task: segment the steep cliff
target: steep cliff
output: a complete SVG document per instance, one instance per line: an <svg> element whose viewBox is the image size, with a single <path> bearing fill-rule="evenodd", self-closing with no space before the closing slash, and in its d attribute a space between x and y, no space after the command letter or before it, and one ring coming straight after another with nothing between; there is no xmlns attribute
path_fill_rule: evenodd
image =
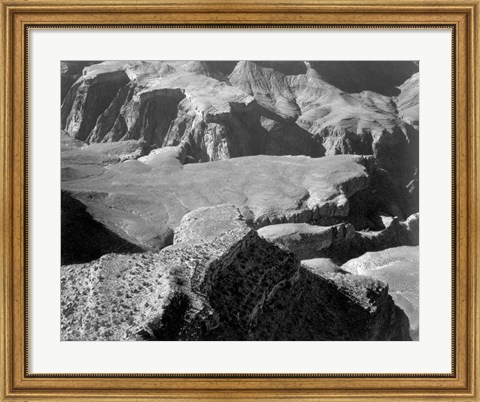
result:
<svg viewBox="0 0 480 402"><path fill-rule="evenodd" d="M228 78L214 62L139 62L135 63L119 62L105 62L84 68L84 74L72 87L62 105L62 127L70 135L89 143L119 141L131 139L142 140L157 147L178 145L181 141L188 144L189 161L205 161L225 159L233 157L260 154L302 154L321 157L324 153L323 146L307 132L281 116L264 109L247 93L229 85ZM119 87L105 88L104 81L113 79L114 72L118 77L128 77L129 82L117 81ZM88 116L87 122L83 116Z"/></svg>
<svg viewBox="0 0 480 402"><path fill-rule="evenodd" d="M61 71L61 101L63 101L66 95L71 87L78 79L82 75L82 71L84 67L94 64L98 64L98 61L62 61L60 65Z"/></svg>
<svg viewBox="0 0 480 402"><path fill-rule="evenodd" d="M90 132L94 129L97 119L116 97L118 91L130 81L127 75L123 70L118 70L90 73L84 69L84 73L72 86L63 100L61 114L61 123L66 132L77 139L84 141L88 138Z"/></svg>
<svg viewBox="0 0 480 402"><path fill-rule="evenodd" d="M399 88L400 94L394 99L397 105L399 116L404 120L418 129L419 123L419 73L416 73L402 84Z"/></svg>

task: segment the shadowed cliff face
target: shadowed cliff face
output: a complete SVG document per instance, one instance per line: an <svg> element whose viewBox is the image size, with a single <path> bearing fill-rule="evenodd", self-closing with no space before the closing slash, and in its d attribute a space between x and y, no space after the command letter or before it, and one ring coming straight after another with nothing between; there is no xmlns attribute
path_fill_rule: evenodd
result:
<svg viewBox="0 0 480 402"><path fill-rule="evenodd" d="M67 94L62 104L62 124L67 132L77 139L84 141L95 127L97 118L110 104L115 98L117 93L122 87L128 83L128 77L124 71L115 71L102 73L92 77L88 76L82 76L73 86Z"/></svg>
<svg viewBox="0 0 480 402"><path fill-rule="evenodd" d="M366 91L371 91L388 96L395 96L400 92L398 87L413 75L419 71L418 63L414 61L382 61L378 62L364 61L352 61L336 62L314 61L310 64L319 74L322 79L330 83L345 92L352 93Z"/></svg>
<svg viewBox="0 0 480 402"><path fill-rule="evenodd" d="M61 101L63 101L66 95L71 87L79 78L82 74L83 68L93 64L99 63L99 61L61 61Z"/></svg>

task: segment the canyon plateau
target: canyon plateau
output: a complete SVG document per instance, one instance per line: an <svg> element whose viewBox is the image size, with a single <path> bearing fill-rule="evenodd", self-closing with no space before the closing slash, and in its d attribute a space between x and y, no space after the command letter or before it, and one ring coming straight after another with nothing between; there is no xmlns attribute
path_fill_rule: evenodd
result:
<svg viewBox="0 0 480 402"><path fill-rule="evenodd" d="M154 341L406 341L419 340L419 68L415 61L65 61L61 62L61 339L67 341L107 340Z"/></svg>

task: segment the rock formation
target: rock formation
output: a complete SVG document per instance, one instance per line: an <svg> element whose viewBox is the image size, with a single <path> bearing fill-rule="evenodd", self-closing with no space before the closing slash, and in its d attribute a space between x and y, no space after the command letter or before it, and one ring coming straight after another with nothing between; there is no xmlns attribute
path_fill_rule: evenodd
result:
<svg viewBox="0 0 480 402"><path fill-rule="evenodd" d="M198 208L230 202L240 209L248 224L256 228L276 223L299 222L330 224L345 220L349 214L349 200L353 195L369 187L369 165L364 157L344 155L323 158L264 156L237 158L199 164L181 165L182 151L176 147L157 150L142 158L104 166L93 163L89 165L85 159L78 161L71 156L72 163L64 163L62 188L86 205L92 215L112 231L130 242L145 247L163 247L169 244L164 241L169 238L185 214ZM88 170L90 174L81 173Z"/></svg>
<svg viewBox="0 0 480 402"><path fill-rule="evenodd" d="M282 61L65 61L61 63L62 291L62 340L405 340L418 339L419 149L419 83L418 62Z"/></svg>
<svg viewBox="0 0 480 402"><path fill-rule="evenodd" d="M204 161L224 159L232 157L259 154L300 154L319 156L324 154L323 146L307 132L296 125L259 106L251 96L223 81L213 78L221 76L227 79L221 72L211 73L211 65L173 62L167 63L159 62L139 65L125 62L106 62L85 68L84 74L71 88L62 105L62 126L68 134L89 143L117 141L130 139L143 140L157 147L178 145L181 141L188 144L190 161ZM105 87L105 80L111 81L115 79L119 86ZM89 116L87 124L80 125L80 121L84 115ZM126 76L130 81L124 82ZM109 104L103 101L108 98Z"/></svg>
<svg viewBox="0 0 480 402"><path fill-rule="evenodd" d="M419 71L418 61L381 61L375 62L358 60L356 61L316 61L310 62L311 66L320 76L324 80L339 88L344 92L353 93L369 90L383 95L390 96L397 95L399 91L398 87L413 75Z"/></svg>
<svg viewBox="0 0 480 402"><path fill-rule="evenodd" d="M91 61L61 61L61 101L63 101L67 93L73 84L79 79L82 74L82 71L84 67L94 64L96 64L99 62Z"/></svg>
<svg viewBox="0 0 480 402"><path fill-rule="evenodd" d="M376 252L368 252L358 258L353 259L344 264L341 268L354 274L362 275L366 275L389 284L389 291L396 304L407 314L410 324L410 333L413 339L418 340L419 334L419 247L412 247L404 246L402 247L391 248Z"/></svg>
<svg viewBox="0 0 480 402"><path fill-rule="evenodd" d="M401 245L418 245L419 229L419 219L418 214L414 214L405 221L399 221L397 217L381 216L385 228L376 231L370 230L364 230L356 231L352 225L343 223L331 226L320 226L303 223L278 224L264 227L258 230L260 236L294 253L302 260L324 257L332 259L339 264L359 256L368 251L376 251Z"/></svg>
<svg viewBox="0 0 480 402"><path fill-rule="evenodd" d="M419 123L419 73L415 73L399 87L400 93L395 99L399 113L400 117L406 121L414 126L418 127Z"/></svg>
<svg viewBox="0 0 480 402"><path fill-rule="evenodd" d="M62 127L69 135L88 143L140 139L155 147L175 146L185 142L189 161L208 161L260 154L283 155L288 154L318 156L338 154L353 154L374 155L380 167L387 170L402 187L410 183L418 169L418 73L408 78L419 69L415 63L389 62L379 63L357 62L263 62L239 61L232 70L234 62L136 62L116 61L99 63L85 67L82 75L70 88L62 103ZM345 86L339 89L337 76L350 77L350 82L343 80ZM389 96L395 86L399 86L396 97ZM379 94L373 90L379 90L387 95Z"/></svg>
<svg viewBox="0 0 480 402"><path fill-rule="evenodd" d="M88 264L62 266L62 340L131 340L138 339L161 340L408 340L408 318L393 302L384 283L370 278L346 273L325 272L300 265L295 256L262 239L244 223L237 209L229 204L194 211L185 216L175 235L177 243L156 253L133 254L128 257L110 254Z"/></svg>
<svg viewBox="0 0 480 402"><path fill-rule="evenodd" d="M290 251L298 256L302 260L319 257L334 245L339 244L343 246L351 240L355 235L355 228L350 224L340 224L332 226L320 226L303 223L287 223L267 226L258 230L259 235L267 240L276 244Z"/></svg>

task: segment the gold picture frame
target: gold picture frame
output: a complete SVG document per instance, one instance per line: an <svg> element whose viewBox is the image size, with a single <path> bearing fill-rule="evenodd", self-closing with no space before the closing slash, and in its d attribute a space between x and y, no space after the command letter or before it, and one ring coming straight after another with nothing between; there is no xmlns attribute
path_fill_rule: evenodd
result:
<svg viewBox="0 0 480 402"><path fill-rule="evenodd" d="M2 401L50 401L229 400L381 401L388 398L417 401L480 401L480 328L480 300L478 266L479 261L478 175L480 114L478 110L480 93L479 76L479 0L398 0L394 2L374 0L276 0L254 1L165 0L160 2L145 0L87 0L81 3L71 0L41 0L1 1L2 24L1 107L0 154L2 158L1 190L2 212L0 216L2 239L2 259L0 281L2 307L0 311L0 396ZM27 63L28 35L30 29L46 27L79 27L83 28L167 26L191 27L274 26L283 29L293 26L324 26L354 28L381 28L392 27L425 28L438 26L449 27L453 30L453 88L454 172L454 207L452 219L454 235L453 306L454 317L452 373L448 375L418 374L390 375L383 374L305 375L257 375L253 374L171 375L56 374L36 375L28 372L27 268L28 242L25 229L28 223L26 182L28 175L27 135L28 131L28 67Z"/></svg>

